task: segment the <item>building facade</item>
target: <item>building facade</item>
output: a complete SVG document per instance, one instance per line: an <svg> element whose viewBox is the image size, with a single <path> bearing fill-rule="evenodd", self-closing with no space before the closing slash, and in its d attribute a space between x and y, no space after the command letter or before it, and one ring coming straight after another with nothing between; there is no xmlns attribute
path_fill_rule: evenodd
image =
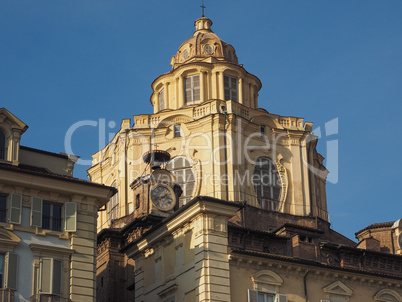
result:
<svg viewBox="0 0 402 302"><path fill-rule="evenodd" d="M120 301L294 301L357 301L402 301L401 221L371 226L357 233L359 244L330 229L325 184L328 172L322 163L324 159L316 150L317 138L312 132L312 125L301 118L275 115L258 106L258 94L262 83L239 63L234 47L220 39L211 29L212 21L204 16L195 21L195 33L181 45L171 61L172 70L158 77L152 84L151 102L155 113L134 116L134 126L128 118L122 121L121 128L109 144L93 156L93 165L88 171L91 181L118 188L119 192L103 209L98 218L97 289L98 301L112 301L118 295Z"/></svg>
<svg viewBox="0 0 402 302"><path fill-rule="evenodd" d="M0 301L8 302L17 301L95 301L96 222L98 209L106 203L117 190L113 188L88 182L73 177L73 170L76 159L65 154L57 154L20 145L21 135L29 128L24 123L4 108L0 108Z"/></svg>

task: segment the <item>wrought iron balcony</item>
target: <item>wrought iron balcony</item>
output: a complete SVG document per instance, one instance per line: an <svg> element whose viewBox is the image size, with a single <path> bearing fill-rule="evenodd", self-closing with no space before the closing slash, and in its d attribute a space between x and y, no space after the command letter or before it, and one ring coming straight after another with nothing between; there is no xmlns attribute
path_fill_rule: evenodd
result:
<svg viewBox="0 0 402 302"><path fill-rule="evenodd" d="M8 289L0 289L0 302L14 302L14 290Z"/></svg>

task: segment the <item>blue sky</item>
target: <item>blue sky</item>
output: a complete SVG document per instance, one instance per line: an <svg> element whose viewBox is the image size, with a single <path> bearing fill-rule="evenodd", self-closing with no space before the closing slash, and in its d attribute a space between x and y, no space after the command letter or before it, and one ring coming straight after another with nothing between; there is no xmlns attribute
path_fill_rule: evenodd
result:
<svg viewBox="0 0 402 302"><path fill-rule="evenodd" d="M317 128L324 129L327 122L338 117L339 133L328 136L322 130L322 138L318 145L319 150L325 157L327 143L337 139L339 146L339 169L337 184L327 184L328 204L333 228L351 238L355 232L372 223L397 220L402 217L400 190L401 152L400 116L402 107L402 1L398 0L284 0L280 1L256 0L246 1L234 0L206 1L206 16L214 21L213 30L221 38L235 47L240 62L250 72L259 77L263 85L259 98L259 106L275 114L303 117ZM194 30L193 23L201 14L200 1L71 0L67 1L41 0L0 0L0 107L5 107L30 126L22 140L23 145L55 152L64 152L64 138L67 131L74 123L84 120L97 121L105 119L107 133L116 133L122 119L138 114L153 112L149 100L151 93L150 85L157 76L170 70L170 60L184 40L191 36ZM99 142L97 127L84 127L73 135L73 152L89 160L104 142ZM86 178L86 166L76 166L75 177ZM117 126L111 129L108 122L115 122Z"/></svg>

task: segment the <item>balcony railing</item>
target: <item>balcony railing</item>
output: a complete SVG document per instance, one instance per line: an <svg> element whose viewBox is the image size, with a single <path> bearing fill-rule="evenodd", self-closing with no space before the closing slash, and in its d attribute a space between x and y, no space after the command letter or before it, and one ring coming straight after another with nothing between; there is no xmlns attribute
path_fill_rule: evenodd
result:
<svg viewBox="0 0 402 302"><path fill-rule="evenodd" d="M48 294L38 294L31 296L30 301L33 302L70 302L72 301L68 298L64 298L56 295Z"/></svg>
<svg viewBox="0 0 402 302"><path fill-rule="evenodd" d="M0 302L14 302L14 290L8 289L0 289Z"/></svg>

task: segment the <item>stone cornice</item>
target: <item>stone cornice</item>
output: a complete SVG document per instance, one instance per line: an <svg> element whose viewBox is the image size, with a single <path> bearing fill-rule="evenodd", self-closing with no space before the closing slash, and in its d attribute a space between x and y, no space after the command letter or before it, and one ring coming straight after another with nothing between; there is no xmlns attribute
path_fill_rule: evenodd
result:
<svg viewBox="0 0 402 302"><path fill-rule="evenodd" d="M159 224L146 233L138 240L131 243L122 249L121 251L126 253L128 257L132 257L139 252L143 252L148 248L167 237L167 236L171 236L174 231L194 220L198 215L203 214L214 216L214 215L229 218L233 217L237 211L242 207L234 202L229 202L209 197L199 196L171 216L168 217Z"/></svg>

